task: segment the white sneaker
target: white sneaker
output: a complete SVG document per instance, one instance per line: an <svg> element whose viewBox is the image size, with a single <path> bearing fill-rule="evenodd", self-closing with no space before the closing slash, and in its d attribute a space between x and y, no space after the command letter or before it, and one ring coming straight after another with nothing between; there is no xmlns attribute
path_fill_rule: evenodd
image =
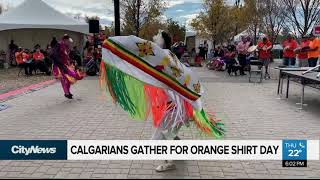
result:
<svg viewBox="0 0 320 180"><path fill-rule="evenodd" d="M170 162L166 161L165 163L157 167L156 170L158 172L164 172L174 170L176 169L176 165L172 162Z"/></svg>

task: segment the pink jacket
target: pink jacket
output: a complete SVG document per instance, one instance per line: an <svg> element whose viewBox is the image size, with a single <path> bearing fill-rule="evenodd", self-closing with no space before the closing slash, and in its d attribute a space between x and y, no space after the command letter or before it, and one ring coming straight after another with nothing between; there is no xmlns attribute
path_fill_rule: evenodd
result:
<svg viewBox="0 0 320 180"><path fill-rule="evenodd" d="M247 51L250 45L250 42L245 42L245 44L242 40L241 42L239 42L237 46L237 50L239 54L247 54Z"/></svg>

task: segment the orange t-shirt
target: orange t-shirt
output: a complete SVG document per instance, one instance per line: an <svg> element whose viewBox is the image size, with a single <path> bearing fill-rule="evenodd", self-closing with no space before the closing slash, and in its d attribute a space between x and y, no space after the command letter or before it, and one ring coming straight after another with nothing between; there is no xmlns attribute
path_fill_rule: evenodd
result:
<svg viewBox="0 0 320 180"><path fill-rule="evenodd" d="M264 51L263 48L264 47L268 48L272 47L272 43L269 41L265 42L267 43L261 42L259 42L258 45L260 59L264 59L271 58L271 50Z"/></svg>
<svg viewBox="0 0 320 180"><path fill-rule="evenodd" d="M304 59L308 59L308 52L307 51L303 51L298 53L298 57L300 60ZM301 42L300 47L301 49L305 47L308 47L310 42L309 40L305 40Z"/></svg>
<svg viewBox="0 0 320 180"><path fill-rule="evenodd" d="M23 56L23 52L16 52L15 55L16 61L18 65L25 63L24 62Z"/></svg>
<svg viewBox="0 0 320 180"><path fill-rule="evenodd" d="M284 49L283 56L286 58L293 58L295 57L295 53L294 51L298 46L296 41L294 40L292 40L290 41L287 40L283 42L283 48L288 47L290 48L285 50Z"/></svg>
<svg viewBox="0 0 320 180"><path fill-rule="evenodd" d="M44 60L44 56L43 53L39 52L35 52L34 54L33 52L33 59L37 61L41 61Z"/></svg>
<svg viewBox="0 0 320 180"><path fill-rule="evenodd" d="M317 38L315 39L314 40L310 42L309 47L312 49L318 48L317 50L311 51L308 52L308 58L318 58L320 55L320 40Z"/></svg>

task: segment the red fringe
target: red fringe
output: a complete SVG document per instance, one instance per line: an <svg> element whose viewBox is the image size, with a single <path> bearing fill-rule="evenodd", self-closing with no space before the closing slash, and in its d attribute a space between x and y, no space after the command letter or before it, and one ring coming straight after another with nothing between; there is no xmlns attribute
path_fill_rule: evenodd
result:
<svg viewBox="0 0 320 180"><path fill-rule="evenodd" d="M159 88L153 86L147 85L144 86L145 90L145 93L147 98L150 103L152 115L153 116L154 124L155 127L159 127L160 124L162 119L163 118L168 107L168 97L165 91Z"/></svg>
<svg viewBox="0 0 320 180"><path fill-rule="evenodd" d="M185 100L184 99L184 104L186 112L187 117L192 118L193 118L194 114L193 113L193 108L191 104Z"/></svg>

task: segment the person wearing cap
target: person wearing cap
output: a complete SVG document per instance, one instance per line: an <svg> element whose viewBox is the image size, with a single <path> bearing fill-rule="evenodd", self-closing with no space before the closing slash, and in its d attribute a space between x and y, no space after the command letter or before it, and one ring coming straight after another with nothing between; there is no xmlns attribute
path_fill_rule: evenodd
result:
<svg viewBox="0 0 320 180"><path fill-rule="evenodd" d="M265 78L267 78L267 76L270 80L270 76L268 70L271 58L271 50L273 46L272 44L267 37L264 37L262 41L258 43L258 47L257 47L259 51L259 58L263 63L264 68L265 66Z"/></svg>
<svg viewBox="0 0 320 180"><path fill-rule="evenodd" d="M296 55L294 51L298 46L297 42L295 41L291 35L288 35L286 40L282 43L283 49L283 65L286 66L295 66L296 64Z"/></svg>
<svg viewBox="0 0 320 180"><path fill-rule="evenodd" d="M317 64L320 54L320 40L312 34L311 34L309 39L310 41L309 45L307 49L308 53L308 59L309 67L313 67L317 66Z"/></svg>
<svg viewBox="0 0 320 180"><path fill-rule="evenodd" d="M73 41L68 35L64 35L61 41L56 44L52 47L53 49L51 55L50 55L54 65L53 68L53 72L54 76L58 79L60 79L63 90L65 94L65 97L69 99L73 99L73 96L70 91L70 88L72 84L76 83L77 80L81 80L83 78L83 74L81 73L79 69L75 69L75 67L71 65L70 52L70 48L73 42Z"/></svg>
<svg viewBox="0 0 320 180"><path fill-rule="evenodd" d="M298 53L299 67L309 67L308 58L308 52L306 50L307 47L309 46L310 42L307 36L303 36L301 40L300 44L296 50L297 55Z"/></svg>

